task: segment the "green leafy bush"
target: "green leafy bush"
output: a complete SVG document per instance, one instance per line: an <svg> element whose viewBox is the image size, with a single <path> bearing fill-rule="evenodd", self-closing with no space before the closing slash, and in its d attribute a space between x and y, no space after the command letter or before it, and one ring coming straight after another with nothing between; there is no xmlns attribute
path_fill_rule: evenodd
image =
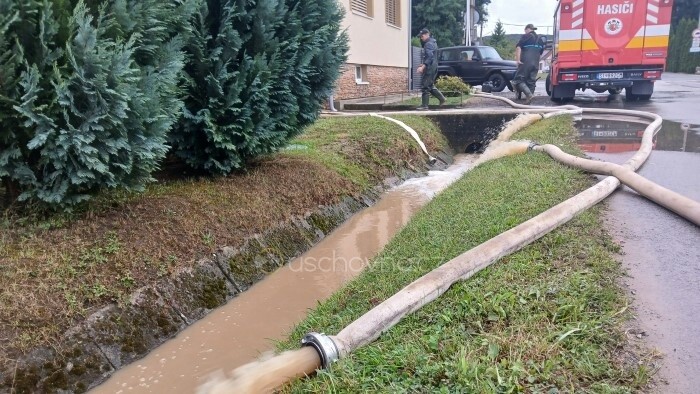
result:
<svg viewBox="0 0 700 394"><path fill-rule="evenodd" d="M471 94L471 88L468 84L464 83L460 77L456 76L442 76L437 79L435 86L446 96L457 97Z"/></svg>
<svg viewBox="0 0 700 394"><path fill-rule="evenodd" d="M184 60L182 48L194 2L187 0L116 0L89 7L82 1L0 0L0 175L10 200L35 200L54 206L70 206L86 199L98 189L119 187L140 190L152 179L151 175L167 152L167 132L180 115L182 107L178 85Z"/></svg>
<svg viewBox="0 0 700 394"><path fill-rule="evenodd" d="M176 155L192 167L214 174L226 174L244 167L251 158L275 151L317 118L322 100L330 95L346 56L347 38L341 31L342 9L336 0L305 1L279 0L239 1L210 0L202 3L196 14L192 36L187 45L185 116L175 129L170 140Z"/></svg>

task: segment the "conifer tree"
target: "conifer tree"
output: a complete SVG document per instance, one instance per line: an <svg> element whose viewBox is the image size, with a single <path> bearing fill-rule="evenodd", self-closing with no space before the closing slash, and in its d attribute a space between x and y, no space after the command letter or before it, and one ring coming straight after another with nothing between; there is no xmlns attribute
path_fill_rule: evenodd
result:
<svg viewBox="0 0 700 394"><path fill-rule="evenodd" d="M192 37L186 47L189 60L185 68L186 80L185 116L173 133L171 139L175 154L192 167L214 174L227 174L243 167L254 157L271 152L285 145L287 141L316 119L323 98L330 94L347 50L347 39L340 29L342 13L336 0L305 1L291 0L209 0L202 3L195 19Z"/></svg>
<svg viewBox="0 0 700 394"><path fill-rule="evenodd" d="M69 206L89 198L90 194L99 189L121 187L138 190L143 188L167 151L166 139L168 131L181 112L178 86L183 60L181 35L189 29L188 19L193 9L191 0L116 0L89 7L82 1L50 0L0 0L0 133L0 175L12 199L36 200L55 206Z"/></svg>
<svg viewBox="0 0 700 394"><path fill-rule="evenodd" d="M696 67L700 67L700 53L691 53L690 49L692 45L692 33L698 26L698 21L695 19L684 18L679 21L677 25L672 28L670 37L668 58L667 63L667 70L671 72L691 73L695 73Z"/></svg>
<svg viewBox="0 0 700 394"><path fill-rule="evenodd" d="M514 57L515 49L515 44L509 40L507 36L502 22L498 20L494 28L494 30L487 44L495 48L504 59L510 59Z"/></svg>

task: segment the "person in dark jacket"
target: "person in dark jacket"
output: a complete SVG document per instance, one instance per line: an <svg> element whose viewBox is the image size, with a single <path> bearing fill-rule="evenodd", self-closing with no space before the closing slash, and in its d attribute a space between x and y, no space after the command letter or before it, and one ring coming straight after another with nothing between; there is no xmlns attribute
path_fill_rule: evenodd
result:
<svg viewBox="0 0 700 394"><path fill-rule="evenodd" d="M423 49L423 63L418 67L417 72L423 75L422 82L422 101L421 106L416 109L421 110L428 110L429 100L431 94L437 98L442 106L445 102L445 98L441 92L434 85L437 74L438 66L437 51L438 47L435 39L431 37L430 31L424 28L419 32L418 37L420 38Z"/></svg>
<svg viewBox="0 0 700 394"><path fill-rule="evenodd" d="M533 98L533 93L535 89L536 80L539 69L540 56L543 50L543 47L536 32L537 28L532 24L528 24L525 28L525 34L522 35L516 46L516 60L518 63L518 69L512 82L517 96L518 91L526 95L526 104L530 104Z"/></svg>

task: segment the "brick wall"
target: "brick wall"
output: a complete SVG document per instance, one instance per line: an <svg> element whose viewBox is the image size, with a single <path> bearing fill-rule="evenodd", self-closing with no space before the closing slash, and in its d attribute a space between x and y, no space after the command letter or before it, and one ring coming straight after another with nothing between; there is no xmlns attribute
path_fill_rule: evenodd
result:
<svg viewBox="0 0 700 394"><path fill-rule="evenodd" d="M365 79L367 83L357 84L355 77L356 64L345 64L345 70L337 82L337 88L334 97L335 100L380 96L389 93L403 92L408 90L408 68L377 66L367 65Z"/></svg>

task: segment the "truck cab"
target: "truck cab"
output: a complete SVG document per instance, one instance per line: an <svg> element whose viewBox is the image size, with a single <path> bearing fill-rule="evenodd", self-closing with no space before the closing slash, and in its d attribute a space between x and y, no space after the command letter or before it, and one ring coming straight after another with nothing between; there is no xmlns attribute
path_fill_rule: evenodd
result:
<svg viewBox="0 0 700 394"><path fill-rule="evenodd" d="M547 92L553 101L565 101L574 97L576 90L590 89L599 93L605 92L616 93L625 90L627 100L647 100L651 98L654 88L654 81L660 79L665 68L668 51L668 40L673 0L560 0L554 15L554 44L551 70L546 82Z"/></svg>

